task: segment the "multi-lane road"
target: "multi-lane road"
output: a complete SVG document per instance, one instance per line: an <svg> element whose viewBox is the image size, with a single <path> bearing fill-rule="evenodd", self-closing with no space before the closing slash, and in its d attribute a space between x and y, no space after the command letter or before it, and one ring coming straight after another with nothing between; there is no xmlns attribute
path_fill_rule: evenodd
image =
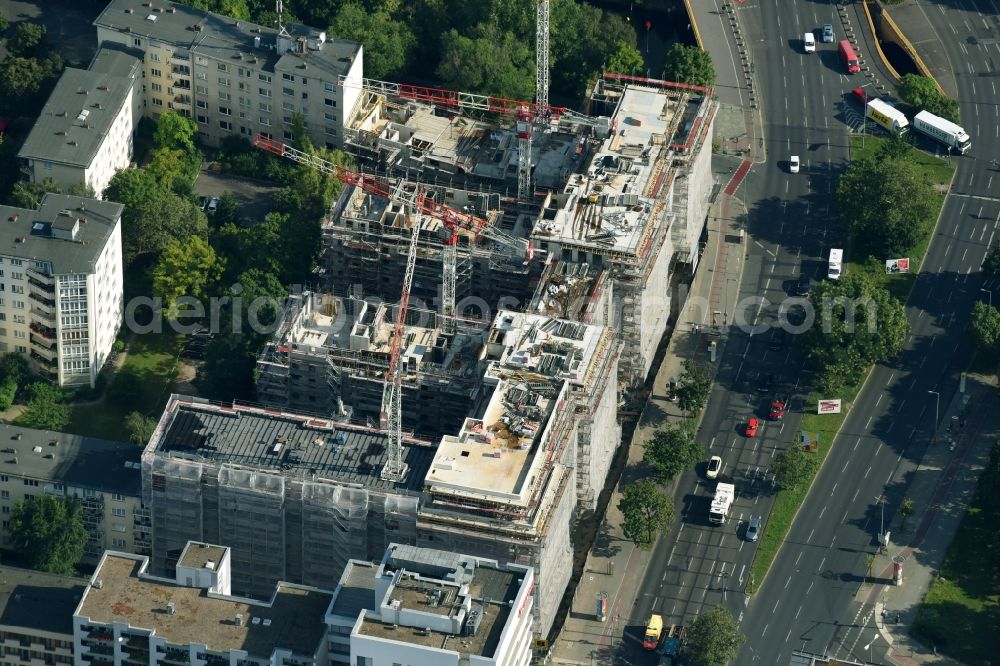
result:
<svg viewBox="0 0 1000 666"><path fill-rule="evenodd" d="M861 646L872 643L871 609L857 596L868 556L877 544L880 509L875 498L885 496L887 516L894 512L933 432L937 395L946 405L969 358L962 336L974 300L986 298L978 271L987 250L1000 237L1000 171L990 163L1000 155L1000 96L996 91L1000 59L1000 25L995 0L928 6L958 78L963 124L974 141L970 155L952 158L958 168L955 183L906 311L913 330L903 353L890 365L875 368L845 423L837 444L819 475L766 580L751 598L743 595L755 547L742 539L746 521L753 514L767 515L772 497L769 469L773 455L798 439L798 419L794 408L782 423L768 423L758 439L743 438L739 427L751 415L762 417L771 395L792 396L792 407L802 409L800 388L808 380L795 344L774 352L767 334L751 336L734 329L722 358L714 391L699 435L725 463L724 474L737 484L738 498L729 524L718 528L706 524L709 485L691 473L682 480L683 514L671 537L658 543L632 615L641 618L658 611L668 623L691 621L701 610L724 604L738 618L748 639L736 662L740 664L784 664L795 649L833 656L866 658ZM844 76L833 44L819 44L815 54L802 53L802 34L832 22L839 40L846 28L836 5L812 0L758 0L743 7L739 16L750 41L760 93L768 159L744 181L743 196L750 204L746 261L740 297L764 296L768 304L745 311L751 322L774 324L779 304L802 272L820 277L830 247L840 246L845 235L835 215L831 193L838 174L847 166L849 134L860 122L860 110L847 98L851 89L870 79ZM775 373L776 389L765 396L755 391L761 373ZM803 161L800 174L789 173L788 160L793 153ZM888 79L876 57L866 61L881 81ZM858 34L857 13L845 13ZM627 640L625 650L640 652Z"/></svg>

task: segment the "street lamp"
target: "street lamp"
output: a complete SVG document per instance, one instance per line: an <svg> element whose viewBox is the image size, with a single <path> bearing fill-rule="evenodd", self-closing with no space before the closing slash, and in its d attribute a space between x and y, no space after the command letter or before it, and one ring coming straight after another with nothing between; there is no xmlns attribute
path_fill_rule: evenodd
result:
<svg viewBox="0 0 1000 666"><path fill-rule="evenodd" d="M868 652L868 663L870 664L872 663L871 650L874 643L879 637L878 631L876 631L867 645L865 645L863 649Z"/></svg>
<svg viewBox="0 0 1000 666"><path fill-rule="evenodd" d="M887 539L885 539L884 518L884 510L886 499L883 495L880 495L875 498L876 503L881 505L881 514L879 538L879 549L881 550L887 546Z"/></svg>
<svg viewBox="0 0 1000 666"><path fill-rule="evenodd" d="M865 141L865 136L867 132L867 110L868 98L866 92L864 96L865 99L863 111L863 123L862 142L862 146L864 149ZM864 93L865 88L875 85L872 83L868 83L861 86L860 87Z"/></svg>
<svg viewBox="0 0 1000 666"><path fill-rule="evenodd" d="M979 291L986 293L987 293L988 297L988 303L992 308L992 291L984 288L980 288Z"/></svg>
<svg viewBox="0 0 1000 666"><path fill-rule="evenodd" d="M935 409L934 434L935 438L936 437L939 420L939 412L940 396L939 392L932 390L928 390L928 394L932 394L936 396Z"/></svg>

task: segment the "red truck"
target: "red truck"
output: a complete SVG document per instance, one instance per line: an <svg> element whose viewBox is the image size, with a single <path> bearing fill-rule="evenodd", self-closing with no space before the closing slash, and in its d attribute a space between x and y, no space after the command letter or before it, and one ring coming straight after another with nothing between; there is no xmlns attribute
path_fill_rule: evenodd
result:
<svg viewBox="0 0 1000 666"><path fill-rule="evenodd" d="M859 60L849 40L845 39L839 42L838 47L838 53L849 74L860 72Z"/></svg>

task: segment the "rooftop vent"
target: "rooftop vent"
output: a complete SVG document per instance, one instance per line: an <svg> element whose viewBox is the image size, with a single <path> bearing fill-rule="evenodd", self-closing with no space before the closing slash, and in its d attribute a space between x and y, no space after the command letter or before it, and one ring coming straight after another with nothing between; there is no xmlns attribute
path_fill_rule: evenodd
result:
<svg viewBox="0 0 1000 666"><path fill-rule="evenodd" d="M209 570L213 570L215 569L215 565L214 561L210 560L208 560L205 564L205 568Z"/></svg>
<svg viewBox="0 0 1000 666"><path fill-rule="evenodd" d="M174 602L169 602L166 607L166 614L169 615L174 615L175 613L175 606Z"/></svg>
<svg viewBox="0 0 1000 666"><path fill-rule="evenodd" d="M9 216L9 221L13 223L16 223L20 217L16 214Z"/></svg>
<svg viewBox="0 0 1000 666"><path fill-rule="evenodd" d="M146 18L147 21L154 22L157 20L157 16L154 14L148 14Z"/></svg>
<svg viewBox="0 0 1000 666"><path fill-rule="evenodd" d="M264 618L262 622L263 626L267 627L271 626L272 620L268 618Z"/></svg>
<svg viewBox="0 0 1000 666"><path fill-rule="evenodd" d="M252 618L251 623L254 625L259 625L261 620L260 616L256 616Z"/></svg>
<svg viewBox="0 0 1000 666"><path fill-rule="evenodd" d="M102 84L98 86L98 89L102 91L108 91L108 86L104 84Z"/></svg>
<svg viewBox="0 0 1000 666"><path fill-rule="evenodd" d="M134 9L130 7L125 9L125 13L130 14L134 13Z"/></svg>
<svg viewBox="0 0 1000 666"><path fill-rule="evenodd" d="M176 7L172 6L169 8L169 12L172 13L176 13Z"/></svg>
<svg viewBox="0 0 1000 666"><path fill-rule="evenodd" d="M32 449L33 452L38 454L42 453L43 450L41 446L40 446L35 445Z"/></svg>
<svg viewBox="0 0 1000 666"><path fill-rule="evenodd" d="M78 146L77 141L73 140L69 140L67 143L68 145L73 146Z"/></svg>
<svg viewBox="0 0 1000 666"><path fill-rule="evenodd" d="M242 613L237 613L235 616L235 622L236 626L243 626L244 624L244 617Z"/></svg>
<svg viewBox="0 0 1000 666"><path fill-rule="evenodd" d="M63 136L67 133L66 132L65 130L60 130L55 132L56 135Z"/></svg>
<svg viewBox="0 0 1000 666"><path fill-rule="evenodd" d="M68 209L63 209L57 214L60 216L64 216L71 217L72 215L72 211Z"/></svg>

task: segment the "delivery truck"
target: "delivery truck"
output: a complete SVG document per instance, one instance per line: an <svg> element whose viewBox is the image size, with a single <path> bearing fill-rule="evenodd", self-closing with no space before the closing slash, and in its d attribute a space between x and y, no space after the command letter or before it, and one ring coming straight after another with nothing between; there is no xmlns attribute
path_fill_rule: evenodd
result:
<svg viewBox="0 0 1000 666"><path fill-rule="evenodd" d="M720 483L717 484L711 503L709 514L709 523L716 525L724 525L729 515L729 511L735 498L735 486L730 483Z"/></svg>
<svg viewBox="0 0 1000 666"><path fill-rule="evenodd" d="M950 121L923 110L918 113L914 118L913 126L915 130L938 141L951 149L955 150L964 155L971 147L971 139L962 127Z"/></svg>
<svg viewBox="0 0 1000 666"><path fill-rule="evenodd" d="M663 620L661 616L657 614L652 614L647 624L643 640L643 645L644 649L652 651L659 647L663 626Z"/></svg>
<svg viewBox="0 0 1000 666"><path fill-rule="evenodd" d="M905 114L881 99L870 99L866 105L866 116L888 131L901 134L909 130L909 122Z"/></svg>
<svg viewBox="0 0 1000 666"><path fill-rule="evenodd" d="M860 72L859 60L849 40L845 39L839 42L838 47L838 53L847 73L851 74Z"/></svg>

